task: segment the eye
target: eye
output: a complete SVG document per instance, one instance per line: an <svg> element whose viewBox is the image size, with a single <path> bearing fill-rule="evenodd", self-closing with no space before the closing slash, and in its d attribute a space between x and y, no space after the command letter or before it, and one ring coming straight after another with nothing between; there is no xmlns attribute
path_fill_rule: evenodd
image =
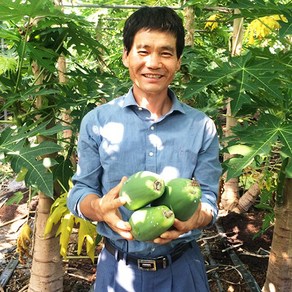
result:
<svg viewBox="0 0 292 292"><path fill-rule="evenodd" d="M172 57L173 55L171 52L165 51L160 54L164 57Z"/></svg>
<svg viewBox="0 0 292 292"><path fill-rule="evenodd" d="M144 56L148 54L149 53L145 50L138 50L138 54Z"/></svg>

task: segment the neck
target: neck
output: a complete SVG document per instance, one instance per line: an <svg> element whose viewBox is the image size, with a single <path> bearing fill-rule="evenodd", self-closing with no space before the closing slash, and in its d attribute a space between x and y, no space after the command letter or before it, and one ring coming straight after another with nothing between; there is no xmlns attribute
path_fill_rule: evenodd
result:
<svg viewBox="0 0 292 292"><path fill-rule="evenodd" d="M142 96L144 97L139 96L135 96L136 101L138 104L140 106L147 109L151 112L151 117L155 120L156 120L167 113L171 109L172 103L171 99L169 98L167 94L161 97L148 95L150 96Z"/></svg>

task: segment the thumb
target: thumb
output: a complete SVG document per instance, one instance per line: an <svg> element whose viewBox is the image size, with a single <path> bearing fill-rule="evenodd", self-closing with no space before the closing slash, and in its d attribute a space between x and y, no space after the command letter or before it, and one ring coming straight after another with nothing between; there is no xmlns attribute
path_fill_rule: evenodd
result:
<svg viewBox="0 0 292 292"><path fill-rule="evenodd" d="M125 182L126 182L127 178L126 176L123 176L119 183L113 188L113 192L115 192L115 193L120 191L120 190Z"/></svg>

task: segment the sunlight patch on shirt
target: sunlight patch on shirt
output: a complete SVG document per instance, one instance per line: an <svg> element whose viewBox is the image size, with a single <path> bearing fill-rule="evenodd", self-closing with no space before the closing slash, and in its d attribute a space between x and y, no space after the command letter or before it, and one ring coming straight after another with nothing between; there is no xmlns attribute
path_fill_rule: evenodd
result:
<svg viewBox="0 0 292 292"><path fill-rule="evenodd" d="M95 125L92 127L92 129L93 133L97 135L99 135L99 127Z"/></svg>
<svg viewBox="0 0 292 292"><path fill-rule="evenodd" d="M124 134L124 126L120 123L110 122L105 125L105 126L101 128L100 132L101 136L107 140L108 140L109 144L118 144L122 141Z"/></svg>
<svg viewBox="0 0 292 292"><path fill-rule="evenodd" d="M100 129L100 134L104 139L103 147L105 151L109 154L112 154L118 152L120 148L119 144L120 144L124 136L124 126L120 123L110 122Z"/></svg>
<svg viewBox="0 0 292 292"><path fill-rule="evenodd" d="M164 167L164 168L160 174L165 181L166 182L170 181L172 179L180 177L180 173L178 169L175 167L169 166L168 166Z"/></svg>
<svg viewBox="0 0 292 292"><path fill-rule="evenodd" d="M164 149L162 148L164 148L161 140L159 136L158 138L158 136L154 134L150 134L149 136L149 140L152 145L158 150L160 151Z"/></svg>
<svg viewBox="0 0 292 292"><path fill-rule="evenodd" d="M118 144L111 144L107 141L105 141L103 145L103 147L107 154L111 155L112 154L118 152L120 148ZM114 157L110 158L113 160L114 160Z"/></svg>

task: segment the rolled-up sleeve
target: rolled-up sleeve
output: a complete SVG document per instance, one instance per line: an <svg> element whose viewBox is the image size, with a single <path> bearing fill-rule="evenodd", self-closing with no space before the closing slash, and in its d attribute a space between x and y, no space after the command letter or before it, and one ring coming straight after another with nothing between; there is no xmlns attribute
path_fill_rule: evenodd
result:
<svg viewBox="0 0 292 292"><path fill-rule="evenodd" d="M210 120L205 124L204 138L201 150L198 156L197 164L194 172L194 176L200 183L202 191L202 197L201 202L209 204L213 214L213 219L209 226L215 223L218 213L218 207L217 203L219 187L219 182L222 171L221 165L219 159L219 143L216 129L214 124L212 120Z"/></svg>
<svg viewBox="0 0 292 292"><path fill-rule="evenodd" d="M98 148L99 148L99 143L98 126L95 121L94 114L94 110L85 116L81 124L79 136L77 149L78 153L78 163L76 172L72 178L73 186L69 193L67 201L67 205L70 211L75 215L84 218L82 214L79 209L79 204L83 199L83 198L89 194L95 194L100 197L101 191L100 183L102 170L100 160Z"/></svg>

